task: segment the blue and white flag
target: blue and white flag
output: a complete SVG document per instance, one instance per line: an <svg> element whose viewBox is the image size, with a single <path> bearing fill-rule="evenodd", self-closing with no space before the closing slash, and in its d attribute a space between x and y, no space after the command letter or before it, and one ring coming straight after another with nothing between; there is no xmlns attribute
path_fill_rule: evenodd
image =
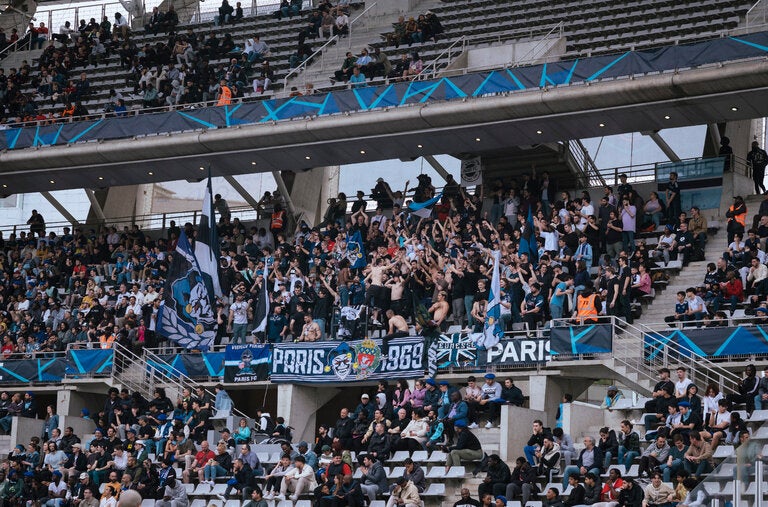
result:
<svg viewBox="0 0 768 507"><path fill-rule="evenodd" d="M219 242L215 218L213 200L211 177L209 172L205 195L196 238L194 254L199 264L210 292L216 297L222 297L222 290L220 285L218 268L220 255Z"/></svg>
<svg viewBox="0 0 768 507"><path fill-rule="evenodd" d="M157 333L188 349L207 350L213 345L217 330L217 322L214 305L215 300L209 290L197 261L184 231L182 229L170 266L163 293L163 298L157 318Z"/></svg>
<svg viewBox="0 0 768 507"><path fill-rule="evenodd" d="M347 236L347 258L350 263L350 269L364 268L367 264L367 260L362 237L359 230L353 234Z"/></svg>
<svg viewBox="0 0 768 507"><path fill-rule="evenodd" d="M443 193L442 192L434 197L426 201L418 203L412 202L408 204L408 209L410 213L417 216L421 218L430 218L432 211L432 209L437 202L439 202L442 197Z"/></svg>
<svg viewBox="0 0 768 507"><path fill-rule="evenodd" d="M253 331L255 333L267 331L268 318L270 309L269 291L268 286L269 266L266 262L263 273L262 289L257 300L254 323L257 324Z"/></svg>
<svg viewBox="0 0 768 507"><path fill-rule="evenodd" d="M478 346L488 349L498 344L503 336L504 332L500 324L501 306L500 274L499 273L500 252L497 250L493 252L494 265L489 295L483 332L477 342Z"/></svg>

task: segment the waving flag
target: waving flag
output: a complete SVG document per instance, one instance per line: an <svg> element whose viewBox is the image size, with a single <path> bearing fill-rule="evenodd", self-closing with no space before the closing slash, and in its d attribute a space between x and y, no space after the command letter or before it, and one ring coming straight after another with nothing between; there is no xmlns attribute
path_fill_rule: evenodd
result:
<svg viewBox="0 0 768 507"><path fill-rule="evenodd" d="M429 218L431 214L432 209L437 202L439 202L442 197L443 193L441 193L429 200L419 203L412 202L408 205L408 209L411 214L418 216L422 218Z"/></svg>
<svg viewBox="0 0 768 507"><path fill-rule="evenodd" d="M210 348L216 335L217 325L213 296L209 290L204 275L197 261L184 231L182 229L171 263L163 292L163 298L157 318L157 329L158 333L188 349L206 350Z"/></svg>
<svg viewBox="0 0 768 507"><path fill-rule="evenodd" d="M195 255L203 274L207 286L210 292L217 297L222 296L222 291L219 279L218 266L220 254L218 236L215 219L213 200L211 177L209 172L207 185L204 199L202 212L198 226L198 232L195 241Z"/></svg>
<svg viewBox="0 0 768 507"><path fill-rule="evenodd" d="M350 263L350 269L364 268L367 264L367 260L362 237L359 230L353 234L347 236L347 258Z"/></svg>
<svg viewBox="0 0 768 507"><path fill-rule="evenodd" d="M267 263L265 263L263 278L263 288L257 302L254 322L256 323L256 328L252 331L255 333L262 332L266 332L267 328L268 317L270 309L269 293L268 288L268 271L269 267Z"/></svg>
<svg viewBox="0 0 768 507"><path fill-rule="evenodd" d="M501 307L500 292L500 280L499 269L500 253L498 250L493 252L494 263L493 267L493 271L487 307L483 333L476 344L487 349L497 344L503 336L504 332L500 324Z"/></svg>

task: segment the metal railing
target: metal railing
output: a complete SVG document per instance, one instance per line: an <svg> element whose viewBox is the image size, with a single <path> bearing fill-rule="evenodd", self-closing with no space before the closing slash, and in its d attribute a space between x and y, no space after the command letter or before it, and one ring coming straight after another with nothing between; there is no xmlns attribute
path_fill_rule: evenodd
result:
<svg viewBox="0 0 768 507"><path fill-rule="evenodd" d="M606 181L586 148L581 141L577 140L565 141L565 147L575 163L578 173L577 177L582 188L589 188L602 187L606 185Z"/></svg>
<svg viewBox="0 0 768 507"><path fill-rule="evenodd" d="M616 361L626 367L628 371L632 371L653 383L658 380L658 371L662 368L668 368L673 369L681 365L686 366L689 372L689 377L700 386L706 386L712 383L719 386L721 391L738 392L740 377L679 342L669 348L668 343L660 333L642 324L635 326L617 318L616 324L622 328L624 339L614 339L613 357Z"/></svg>
<svg viewBox="0 0 768 507"><path fill-rule="evenodd" d="M654 162L650 163L637 164L598 169L602 179L606 181L611 185L615 185L619 184L619 175L626 174L628 182L633 183L640 183L657 181L657 167L661 164L667 164L670 162ZM751 177L751 168L745 158L734 155L732 155L730 166L735 173ZM718 155L713 157L697 157L680 160L682 162L700 160L704 160L718 157Z"/></svg>
<svg viewBox="0 0 768 507"><path fill-rule="evenodd" d="M745 18L745 25L748 31L756 27L762 27L768 24L768 1L758 0L747 12Z"/></svg>
<svg viewBox="0 0 768 507"><path fill-rule="evenodd" d="M373 2L371 5L366 7L363 12L351 20L348 25L348 43L347 47L351 49L354 25L360 26L361 23L364 26L365 19L363 19L377 4L377 2Z"/></svg>
<svg viewBox="0 0 768 507"><path fill-rule="evenodd" d="M186 222L197 224L201 209L183 211L110 218L106 223L94 225L93 223L87 225L99 232L104 232L105 228L115 226L119 231L123 227L138 224L142 230L165 230L169 225L171 220L175 221L177 226L183 227ZM262 211L257 211L248 206L230 208L232 218L239 218L243 222L269 218L265 215L261 216ZM46 233L54 232L60 235L65 227L85 227L85 224L73 224L67 221L46 222ZM29 224L10 224L8 225L0 225L0 231L7 240L9 234L17 234L22 231L29 232Z"/></svg>
<svg viewBox="0 0 768 507"><path fill-rule="evenodd" d="M468 40L466 36L461 36L461 37L448 46L445 50L436 57L433 60L430 64L422 68L422 71L413 79L428 79L426 78L437 76L439 71L451 65L455 59L466 51L467 44Z"/></svg>
<svg viewBox="0 0 768 507"><path fill-rule="evenodd" d="M290 70L283 80L284 86L284 92L288 92L288 86L289 78L294 75L298 75L300 72L305 71L310 64L313 63L318 55L320 60L320 64L324 69L325 57L325 50L330 46L339 41L339 35L334 35L324 44L305 60L295 68ZM306 87L306 72L304 72L304 84Z"/></svg>
<svg viewBox="0 0 768 507"><path fill-rule="evenodd" d="M119 384L133 392L140 392L146 399L151 400L155 389L161 387L166 390L166 394L172 401L174 398L173 393L179 399L184 388L191 389L201 386L198 382L192 379L148 350L143 350L140 356L116 342L113 342L113 355L112 384ZM248 419L247 415L233 407L229 414ZM215 400L215 394L205 388L204 390L211 398L211 400Z"/></svg>
<svg viewBox="0 0 768 507"><path fill-rule="evenodd" d="M537 55L537 54L544 42L551 39L553 34L557 34L557 38L563 38L564 34L564 24L562 21L555 25L539 40L537 42L522 58L518 59L514 62L508 62L507 67L518 67L536 60L542 55Z"/></svg>

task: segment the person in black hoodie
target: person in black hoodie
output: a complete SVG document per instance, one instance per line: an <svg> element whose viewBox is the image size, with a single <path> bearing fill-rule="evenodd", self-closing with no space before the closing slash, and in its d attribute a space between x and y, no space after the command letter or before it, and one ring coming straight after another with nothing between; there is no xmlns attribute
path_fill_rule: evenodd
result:
<svg viewBox="0 0 768 507"><path fill-rule="evenodd" d="M505 494L507 485L511 479L511 473L507 464L496 454L491 454L488 460L488 470L485 478L478 488L478 497L481 498L487 493L492 493L494 497Z"/></svg>
<svg viewBox="0 0 768 507"><path fill-rule="evenodd" d="M568 479L568 483L572 488L567 500L564 503L565 507L572 507L585 504L585 487L579 483L579 478L578 474L574 473L569 475Z"/></svg>
<svg viewBox="0 0 768 507"><path fill-rule="evenodd" d="M516 460L516 465L511 474L511 480L506 488L505 495L507 499L513 499L519 496L522 496L522 504L525 505L530 497L534 497L538 494L538 490L536 470L532 467L524 457L518 457Z"/></svg>

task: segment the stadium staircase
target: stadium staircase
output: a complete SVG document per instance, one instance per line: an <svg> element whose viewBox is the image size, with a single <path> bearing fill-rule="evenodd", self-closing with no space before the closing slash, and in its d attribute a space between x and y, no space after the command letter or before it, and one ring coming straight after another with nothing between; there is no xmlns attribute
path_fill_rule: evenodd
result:
<svg viewBox="0 0 768 507"><path fill-rule="evenodd" d="M186 388L191 390L201 385L198 381L191 379L156 354L146 349L143 350L142 355L138 355L127 348L115 342L111 383L114 387L126 388L131 392L139 392L148 400L153 399L154 390L159 387L164 388L169 399L174 400L181 395L182 389ZM233 409L231 415L245 418L250 421L249 417L237 409ZM211 396L211 400L215 399L215 393L203 388Z"/></svg>
<svg viewBox="0 0 768 507"><path fill-rule="evenodd" d="M712 234L710 230L704 256L705 260L691 262L684 268L680 262L670 261L670 265L680 267L665 271L671 276L663 291L660 286L656 289L656 294L652 301L643 309L641 317L636 319L636 323L647 325L663 323L665 317L673 314L676 301L676 295L678 291L684 291L689 287L703 283L707 264L721 257L723 252L727 250L727 235L724 230Z"/></svg>

